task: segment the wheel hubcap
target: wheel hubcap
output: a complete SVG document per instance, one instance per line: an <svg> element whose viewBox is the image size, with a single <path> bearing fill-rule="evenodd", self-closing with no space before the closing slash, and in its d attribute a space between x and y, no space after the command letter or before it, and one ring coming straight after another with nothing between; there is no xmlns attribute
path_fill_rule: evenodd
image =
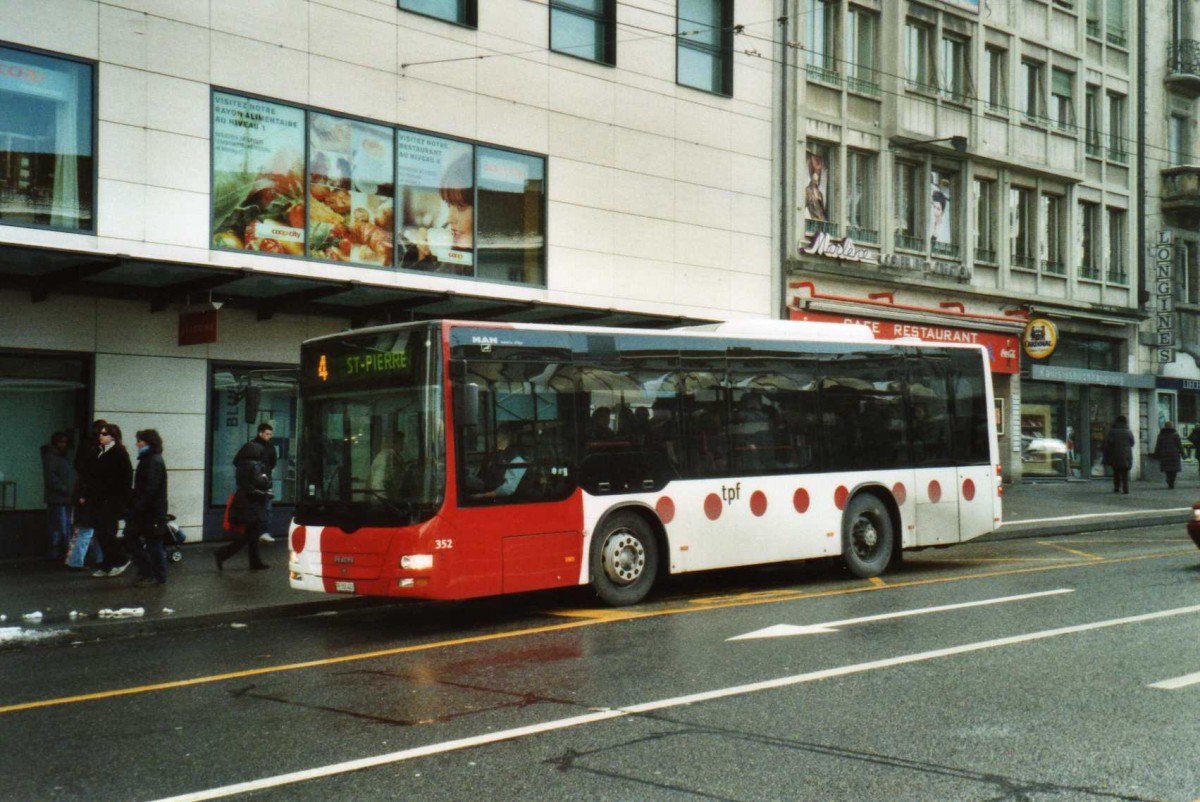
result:
<svg viewBox="0 0 1200 802"><path fill-rule="evenodd" d="M604 570L609 579L620 584L630 584L640 577L645 567L646 557L644 548L640 540L627 530L618 530L610 535L603 545L602 558Z"/></svg>
<svg viewBox="0 0 1200 802"><path fill-rule="evenodd" d="M868 557L875 549L879 540L878 531L871 520L861 516L854 524L851 533L851 539L856 552L861 557Z"/></svg>

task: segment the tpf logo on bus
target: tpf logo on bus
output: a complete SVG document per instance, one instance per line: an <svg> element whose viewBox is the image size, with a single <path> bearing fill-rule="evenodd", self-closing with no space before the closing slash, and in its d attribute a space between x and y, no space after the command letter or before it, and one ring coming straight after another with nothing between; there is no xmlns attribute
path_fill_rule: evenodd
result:
<svg viewBox="0 0 1200 802"><path fill-rule="evenodd" d="M740 499L741 482L738 482L736 485L729 487L722 485L721 490L721 498L729 505L731 505L735 499Z"/></svg>

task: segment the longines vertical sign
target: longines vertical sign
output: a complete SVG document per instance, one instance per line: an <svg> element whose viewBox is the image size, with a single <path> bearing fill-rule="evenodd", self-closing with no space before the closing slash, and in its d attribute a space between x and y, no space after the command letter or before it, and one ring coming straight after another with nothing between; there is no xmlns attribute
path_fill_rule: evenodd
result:
<svg viewBox="0 0 1200 802"><path fill-rule="evenodd" d="M1173 279L1174 252L1171 230L1160 230L1154 253L1155 275L1154 308L1156 362L1161 363L1170 363L1175 361L1176 338L1173 299L1174 284Z"/></svg>

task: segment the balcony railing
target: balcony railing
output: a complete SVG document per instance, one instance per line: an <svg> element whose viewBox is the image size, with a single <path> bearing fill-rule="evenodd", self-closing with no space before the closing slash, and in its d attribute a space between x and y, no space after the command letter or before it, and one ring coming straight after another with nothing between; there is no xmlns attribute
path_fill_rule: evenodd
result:
<svg viewBox="0 0 1200 802"><path fill-rule="evenodd" d="M839 227L837 223L813 219L806 219L805 225L806 233L811 234L824 233L831 237L838 237Z"/></svg>
<svg viewBox="0 0 1200 802"><path fill-rule="evenodd" d="M1117 149L1109 148L1107 152L1107 157L1109 161L1121 164L1128 164L1128 154L1126 151Z"/></svg>
<svg viewBox="0 0 1200 802"><path fill-rule="evenodd" d="M1123 48L1127 47L1127 33L1125 28L1119 26L1109 25L1106 32L1106 41L1112 45Z"/></svg>
<svg viewBox="0 0 1200 802"><path fill-rule="evenodd" d="M1065 264L1059 260L1042 260L1042 269L1043 273L1054 275L1065 275Z"/></svg>
<svg viewBox="0 0 1200 802"><path fill-rule="evenodd" d="M851 76L846 77L846 85L849 90L874 97L880 97L882 93L880 84L873 80L861 77ZM873 71L862 70L867 74L873 74Z"/></svg>
<svg viewBox="0 0 1200 802"><path fill-rule="evenodd" d="M924 251L926 247L926 242L924 238L919 236L913 236L897 231L895 234L895 248L913 251Z"/></svg>
<svg viewBox="0 0 1200 802"><path fill-rule="evenodd" d="M932 246L932 251L933 255L943 257L955 259L959 257L960 250L958 245L953 243L948 243L934 242Z"/></svg>
<svg viewBox="0 0 1200 802"><path fill-rule="evenodd" d="M1161 193L1163 212L1185 212L1192 213L1200 211L1200 166L1189 165L1166 168L1161 171L1162 181Z"/></svg>
<svg viewBox="0 0 1200 802"><path fill-rule="evenodd" d="M875 245L879 245L879 232L875 229L849 225L847 229L847 236L856 243L870 244Z"/></svg>
<svg viewBox="0 0 1200 802"><path fill-rule="evenodd" d="M806 74L809 79L838 86L842 85L842 79L840 75L836 70L819 65L809 63L806 67Z"/></svg>
<svg viewBox="0 0 1200 802"><path fill-rule="evenodd" d="M1036 271L1038 265L1038 261L1036 257L1017 254L1012 254L1011 259L1013 268Z"/></svg>
<svg viewBox="0 0 1200 802"><path fill-rule="evenodd" d="M1087 19L1085 28L1087 35L1097 39L1101 37L1101 25L1099 19Z"/></svg>
<svg viewBox="0 0 1200 802"><path fill-rule="evenodd" d="M1168 68L1167 83L1193 96L1200 94L1200 41L1192 40L1178 40L1170 45L1168 52Z"/></svg>
<svg viewBox="0 0 1200 802"><path fill-rule="evenodd" d="M1110 284L1124 285L1128 284L1129 280L1128 274L1122 266L1114 269L1110 269L1107 273L1107 279Z"/></svg>
<svg viewBox="0 0 1200 802"><path fill-rule="evenodd" d="M995 264L997 261L997 251L993 249L981 248L975 248L975 261L980 263Z"/></svg>

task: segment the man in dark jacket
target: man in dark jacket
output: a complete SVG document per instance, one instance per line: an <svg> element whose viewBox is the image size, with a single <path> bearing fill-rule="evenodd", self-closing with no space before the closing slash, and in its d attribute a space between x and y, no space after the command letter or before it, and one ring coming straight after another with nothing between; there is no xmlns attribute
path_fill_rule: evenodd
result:
<svg viewBox="0 0 1200 802"><path fill-rule="evenodd" d="M246 471L255 472L256 476L264 472L268 477L272 477L277 463L277 453L271 442L273 435L273 426L267 422L259 424L256 436L240 448L233 460L237 473L234 478L239 487L246 484ZM259 538L261 542L272 543L275 539L266 531L269 527L271 500L269 495L264 499L265 517Z"/></svg>
<svg viewBox="0 0 1200 802"><path fill-rule="evenodd" d="M1132 465L1135 440L1128 426L1126 416L1117 416L1106 437L1104 445L1104 461L1113 470L1113 493L1122 492L1128 495L1129 489L1129 475Z"/></svg>
<svg viewBox="0 0 1200 802"><path fill-rule="evenodd" d="M52 435L49 444L42 446L41 453L43 466L44 494L50 540L48 558L58 562L66 557L70 545L71 531L71 513L76 476L76 471L66 455L69 444L69 435L60 430Z"/></svg>
<svg viewBox="0 0 1200 802"><path fill-rule="evenodd" d="M1168 489L1174 489L1177 474L1181 471L1182 463L1182 444L1181 437L1171 421L1166 421L1157 438L1155 448L1151 456L1159 462L1160 468L1165 476Z"/></svg>
<svg viewBox="0 0 1200 802"><path fill-rule="evenodd" d="M162 454L163 445L161 437L155 429L149 429L136 432L136 442L138 458L130 507L126 520L125 535L140 577L134 584L142 587L163 585L166 581L166 558L163 540L165 532L168 505L167 486L167 471Z"/></svg>

